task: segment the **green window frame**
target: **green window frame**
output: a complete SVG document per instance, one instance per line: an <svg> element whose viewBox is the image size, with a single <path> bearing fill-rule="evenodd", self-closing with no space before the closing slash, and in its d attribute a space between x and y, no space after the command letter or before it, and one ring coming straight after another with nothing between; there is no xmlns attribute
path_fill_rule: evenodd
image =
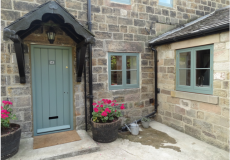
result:
<svg viewBox="0 0 230 160"><path fill-rule="evenodd" d="M115 2L125 4L131 4L130 0L111 0L111 2Z"/></svg>
<svg viewBox="0 0 230 160"><path fill-rule="evenodd" d="M181 91L200 93L207 94L213 94L213 45L205 45L207 46L202 46L184 49L177 50L176 53L176 90ZM208 63L208 58L202 58L205 57L210 57ZM207 53L210 52L209 54Z"/></svg>
<svg viewBox="0 0 230 160"><path fill-rule="evenodd" d="M109 90L130 89L128 88L139 88L139 54L137 53L108 53L108 70L109 80L108 78L109 86ZM121 61L122 59L121 65L122 63L121 69L116 70L112 69L111 68L111 57L114 56L121 56ZM110 73L118 71L121 72L122 78L121 82L123 82L119 85L112 85L111 81L112 74ZM136 63L136 67L133 69L127 69L127 63L126 63L128 55L129 56L136 57L136 62L134 59L134 63ZM132 79L127 79L127 72L130 72L129 76L131 76L131 72L133 71L134 73L133 75L136 79L137 80L133 79L137 82L134 84L127 84L127 80L129 83L131 80ZM136 70L136 74L135 76L135 72Z"/></svg>
<svg viewBox="0 0 230 160"><path fill-rule="evenodd" d="M159 0L159 5L169 7L171 7L172 9L173 5L173 0L169 0L169 3L165 2L165 0Z"/></svg>

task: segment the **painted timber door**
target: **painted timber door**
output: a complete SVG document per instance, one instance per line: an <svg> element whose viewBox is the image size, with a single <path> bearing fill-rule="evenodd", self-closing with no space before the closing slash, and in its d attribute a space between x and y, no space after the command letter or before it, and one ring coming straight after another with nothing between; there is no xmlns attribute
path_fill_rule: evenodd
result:
<svg viewBox="0 0 230 160"><path fill-rule="evenodd" d="M71 130L73 129L73 118L72 91L72 62L71 57L72 53L71 48L67 47L48 46L32 45L31 50L32 77L33 104L34 136L39 135L62 131Z"/></svg>

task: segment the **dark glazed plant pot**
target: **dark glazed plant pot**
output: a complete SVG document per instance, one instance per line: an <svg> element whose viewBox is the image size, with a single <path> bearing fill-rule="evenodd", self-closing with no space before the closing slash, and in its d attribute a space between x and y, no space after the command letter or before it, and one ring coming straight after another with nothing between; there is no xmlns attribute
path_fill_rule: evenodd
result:
<svg viewBox="0 0 230 160"><path fill-rule="evenodd" d="M121 119L118 119L117 121L109 123L96 123L91 120L92 128L93 140L97 142L103 143L107 143L112 142L116 140L118 135L118 129L121 125Z"/></svg>
<svg viewBox="0 0 230 160"><path fill-rule="evenodd" d="M20 125L11 123L11 126L16 126L20 127L16 130L8 134L2 135L1 138L1 160L4 160L13 156L18 152L19 146L21 135L21 130Z"/></svg>

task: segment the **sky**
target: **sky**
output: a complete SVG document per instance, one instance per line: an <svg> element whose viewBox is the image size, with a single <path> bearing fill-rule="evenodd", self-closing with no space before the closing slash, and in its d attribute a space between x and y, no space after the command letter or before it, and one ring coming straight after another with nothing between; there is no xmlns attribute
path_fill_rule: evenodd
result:
<svg viewBox="0 0 230 160"><path fill-rule="evenodd" d="M169 3L169 5L171 0L159 0L160 2L165 3Z"/></svg>

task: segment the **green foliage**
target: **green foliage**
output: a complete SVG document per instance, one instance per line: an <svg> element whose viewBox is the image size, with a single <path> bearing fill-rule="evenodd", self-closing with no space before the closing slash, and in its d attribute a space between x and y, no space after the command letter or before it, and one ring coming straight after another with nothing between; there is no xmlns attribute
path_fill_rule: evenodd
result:
<svg viewBox="0 0 230 160"><path fill-rule="evenodd" d="M140 120L144 122L149 122L150 120L150 118L146 117L144 117Z"/></svg>
<svg viewBox="0 0 230 160"><path fill-rule="evenodd" d="M112 70L116 70L117 59L116 56L111 56L111 68Z"/></svg>

